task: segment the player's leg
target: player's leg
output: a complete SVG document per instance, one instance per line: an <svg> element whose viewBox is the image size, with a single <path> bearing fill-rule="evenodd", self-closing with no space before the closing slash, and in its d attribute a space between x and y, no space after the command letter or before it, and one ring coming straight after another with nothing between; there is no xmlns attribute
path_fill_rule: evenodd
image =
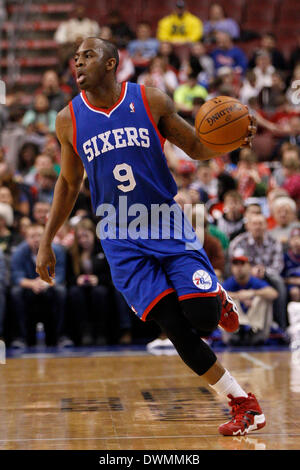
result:
<svg viewBox="0 0 300 470"><path fill-rule="evenodd" d="M216 297L197 297L184 304L184 312L175 293L171 293L159 301L149 314L147 319L154 320L172 342L181 358L194 372L200 376L219 394L231 399L230 403L235 411L233 420L219 427L219 431L224 435L244 434L252 430L265 426L265 418L254 396L245 392L227 370L223 367L210 347L200 337L198 326L207 337L217 326L220 316L220 300ZM203 321L197 321L197 329L188 318L193 319L196 314L197 320L201 317ZM188 310L192 310L191 315L188 314Z"/></svg>

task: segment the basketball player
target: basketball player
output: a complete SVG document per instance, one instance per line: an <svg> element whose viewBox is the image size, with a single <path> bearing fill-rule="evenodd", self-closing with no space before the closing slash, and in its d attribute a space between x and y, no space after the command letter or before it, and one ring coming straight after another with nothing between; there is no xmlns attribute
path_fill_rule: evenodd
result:
<svg viewBox="0 0 300 470"><path fill-rule="evenodd" d="M181 210L173 199L177 192L177 187L168 169L163 150L164 139L167 139L195 159L204 161L217 155L200 143L193 128L176 114L172 100L158 89L145 87L132 83L118 83L115 76L118 63L118 52L114 45L107 41L96 38L87 38L80 44L75 55L77 82L82 91L57 115L56 130L61 146L61 170L55 189L53 203L35 264L37 272L43 280L51 284L55 275L55 258L51 245L56 232L68 217L76 200L85 170L89 179L92 201L95 211L104 204L114 207L118 215L121 211L121 197L126 197L128 207L138 203L150 208L154 204L166 204L174 209L174 215L170 214L171 225L175 226L176 211ZM232 376L219 362L215 354L201 337L206 337L219 325L229 332L238 329L238 317L235 306L219 284L212 267L200 243L198 249L186 250L186 243L191 240L189 233L179 238L162 239L160 225L155 237L140 238L117 236L103 237L101 242L108 261L115 286L120 290L138 317L145 321L154 320L173 343L183 361L218 393L229 397L233 418L219 428L220 433L226 435L242 435L261 428L265 425L265 418L254 394L246 393ZM253 120L245 144L249 144L256 130ZM121 235L122 217L116 228L117 235Z"/></svg>

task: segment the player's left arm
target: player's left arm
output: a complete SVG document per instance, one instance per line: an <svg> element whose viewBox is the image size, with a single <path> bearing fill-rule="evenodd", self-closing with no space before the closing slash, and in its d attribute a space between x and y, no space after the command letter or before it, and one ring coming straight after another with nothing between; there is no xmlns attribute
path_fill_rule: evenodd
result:
<svg viewBox="0 0 300 470"><path fill-rule="evenodd" d="M171 98L157 88L147 87L146 92L147 99L149 103L152 114L158 126L159 130L163 136L172 143L180 148L193 159L198 160L208 160L223 154L207 148L199 139L193 127L177 114L174 104ZM256 132L256 128L255 119L253 118L249 127L249 133L245 140L244 146L248 146L251 145L251 141Z"/></svg>

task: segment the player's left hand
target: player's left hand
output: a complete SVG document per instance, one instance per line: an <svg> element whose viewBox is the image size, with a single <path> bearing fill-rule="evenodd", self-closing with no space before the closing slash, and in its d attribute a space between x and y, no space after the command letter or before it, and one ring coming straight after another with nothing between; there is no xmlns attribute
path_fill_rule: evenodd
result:
<svg viewBox="0 0 300 470"><path fill-rule="evenodd" d="M247 147L251 148L253 139L257 131L257 121L254 115L249 115L250 125L249 123L248 130L248 134L245 139L244 142L244 144L240 147Z"/></svg>

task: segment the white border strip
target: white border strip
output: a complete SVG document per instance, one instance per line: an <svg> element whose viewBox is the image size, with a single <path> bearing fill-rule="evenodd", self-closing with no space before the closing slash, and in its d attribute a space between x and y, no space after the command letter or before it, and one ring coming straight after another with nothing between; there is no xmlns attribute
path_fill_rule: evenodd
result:
<svg viewBox="0 0 300 470"><path fill-rule="evenodd" d="M125 83L125 88L124 95L122 99L118 105L112 109L113 110L109 113L108 114L102 111L91 108L85 100L82 94L82 92L81 91L80 96L83 102L87 107L90 110L94 112L102 115L108 118L109 118L114 111L121 105L126 97L127 94L128 82Z"/></svg>

